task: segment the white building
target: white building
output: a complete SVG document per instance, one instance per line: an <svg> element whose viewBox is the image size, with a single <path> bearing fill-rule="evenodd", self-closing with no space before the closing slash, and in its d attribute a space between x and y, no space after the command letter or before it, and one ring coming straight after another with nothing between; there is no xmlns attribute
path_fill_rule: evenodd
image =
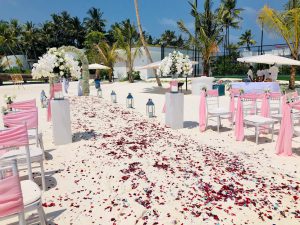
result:
<svg viewBox="0 0 300 225"><path fill-rule="evenodd" d="M164 52L163 56L167 56L167 55L175 50L174 48L166 48L162 49L161 47L148 47L150 53L152 57L153 62L156 62L161 60L162 55L162 51ZM126 64L124 60L120 60L115 64L114 69L114 74L115 78L122 79L126 77L127 77L127 71ZM140 53L136 58L134 62L134 68L144 66L150 63L146 55L144 48L140 48ZM139 70L141 79L146 80L155 77L155 76L152 69L148 69L146 70ZM192 59L193 52L191 51L183 50L179 49L180 52L184 54L188 54ZM120 58L124 59L126 58L123 50L118 50Z"/></svg>

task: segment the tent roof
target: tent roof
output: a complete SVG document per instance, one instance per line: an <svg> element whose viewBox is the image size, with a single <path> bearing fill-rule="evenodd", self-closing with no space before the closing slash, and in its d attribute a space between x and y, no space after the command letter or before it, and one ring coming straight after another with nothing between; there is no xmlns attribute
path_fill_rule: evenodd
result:
<svg viewBox="0 0 300 225"><path fill-rule="evenodd" d="M109 67L99 64L90 64L89 67L89 69L102 69L106 70L111 69Z"/></svg>
<svg viewBox="0 0 300 225"><path fill-rule="evenodd" d="M238 58L237 61L247 63L255 63L266 64L273 65L271 64L288 65L295 65L300 66L300 61L291 59L286 57L279 56L270 54L266 54L264 55L252 56L248 57Z"/></svg>

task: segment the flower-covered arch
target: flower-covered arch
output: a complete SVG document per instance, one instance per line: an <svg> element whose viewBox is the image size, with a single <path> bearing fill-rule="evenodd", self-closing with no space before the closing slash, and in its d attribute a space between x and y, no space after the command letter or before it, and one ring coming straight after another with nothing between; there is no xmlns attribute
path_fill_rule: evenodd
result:
<svg viewBox="0 0 300 225"><path fill-rule="evenodd" d="M76 55L81 62L82 64L83 81L82 85L83 93L84 96L88 96L90 92L89 89L89 78L90 76L88 67L89 63L87 58L83 51L73 46L63 46L57 49L59 50L63 50L66 52L68 52L76 54Z"/></svg>

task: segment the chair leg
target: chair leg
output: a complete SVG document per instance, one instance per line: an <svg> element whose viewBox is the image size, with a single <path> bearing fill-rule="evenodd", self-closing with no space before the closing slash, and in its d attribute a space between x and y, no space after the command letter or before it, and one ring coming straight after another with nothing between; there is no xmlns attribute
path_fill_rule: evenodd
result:
<svg viewBox="0 0 300 225"><path fill-rule="evenodd" d="M43 141L43 136L41 132L38 136L38 139L39 145L42 150L43 154L43 158L46 159L45 155L45 151Z"/></svg>
<svg viewBox="0 0 300 225"><path fill-rule="evenodd" d="M274 131L274 122L272 125L272 133L271 140L273 143Z"/></svg>
<svg viewBox="0 0 300 225"><path fill-rule="evenodd" d="M217 119L217 130L219 133L220 125L220 116L218 116Z"/></svg>
<svg viewBox="0 0 300 225"><path fill-rule="evenodd" d="M255 130L256 140L256 144L258 144L258 134L259 136L258 128L259 127L255 126Z"/></svg>
<svg viewBox="0 0 300 225"><path fill-rule="evenodd" d="M43 162L42 160L40 163L41 170L41 174L42 186L43 191L46 191L46 187L45 176Z"/></svg>
<svg viewBox="0 0 300 225"><path fill-rule="evenodd" d="M20 225L26 225L25 216L24 212L22 212L18 214L19 224Z"/></svg>
<svg viewBox="0 0 300 225"><path fill-rule="evenodd" d="M42 206L40 205L37 210L38 212L39 217L41 224L42 225L46 225L47 224L46 219L45 213Z"/></svg>

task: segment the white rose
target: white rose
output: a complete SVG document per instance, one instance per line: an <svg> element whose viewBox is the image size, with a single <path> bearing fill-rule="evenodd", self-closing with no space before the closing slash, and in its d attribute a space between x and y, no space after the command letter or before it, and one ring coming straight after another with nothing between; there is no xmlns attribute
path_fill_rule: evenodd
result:
<svg viewBox="0 0 300 225"><path fill-rule="evenodd" d="M61 70L64 70L65 69L64 65L62 65L58 68Z"/></svg>
<svg viewBox="0 0 300 225"><path fill-rule="evenodd" d="M64 74L64 72L62 71L60 71L60 75L63 76Z"/></svg>
<svg viewBox="0 0 300 225"><path fill-rule="evenodd" d="M62 62L64 61L63 58L60 58L59 61Z"/></svg>

